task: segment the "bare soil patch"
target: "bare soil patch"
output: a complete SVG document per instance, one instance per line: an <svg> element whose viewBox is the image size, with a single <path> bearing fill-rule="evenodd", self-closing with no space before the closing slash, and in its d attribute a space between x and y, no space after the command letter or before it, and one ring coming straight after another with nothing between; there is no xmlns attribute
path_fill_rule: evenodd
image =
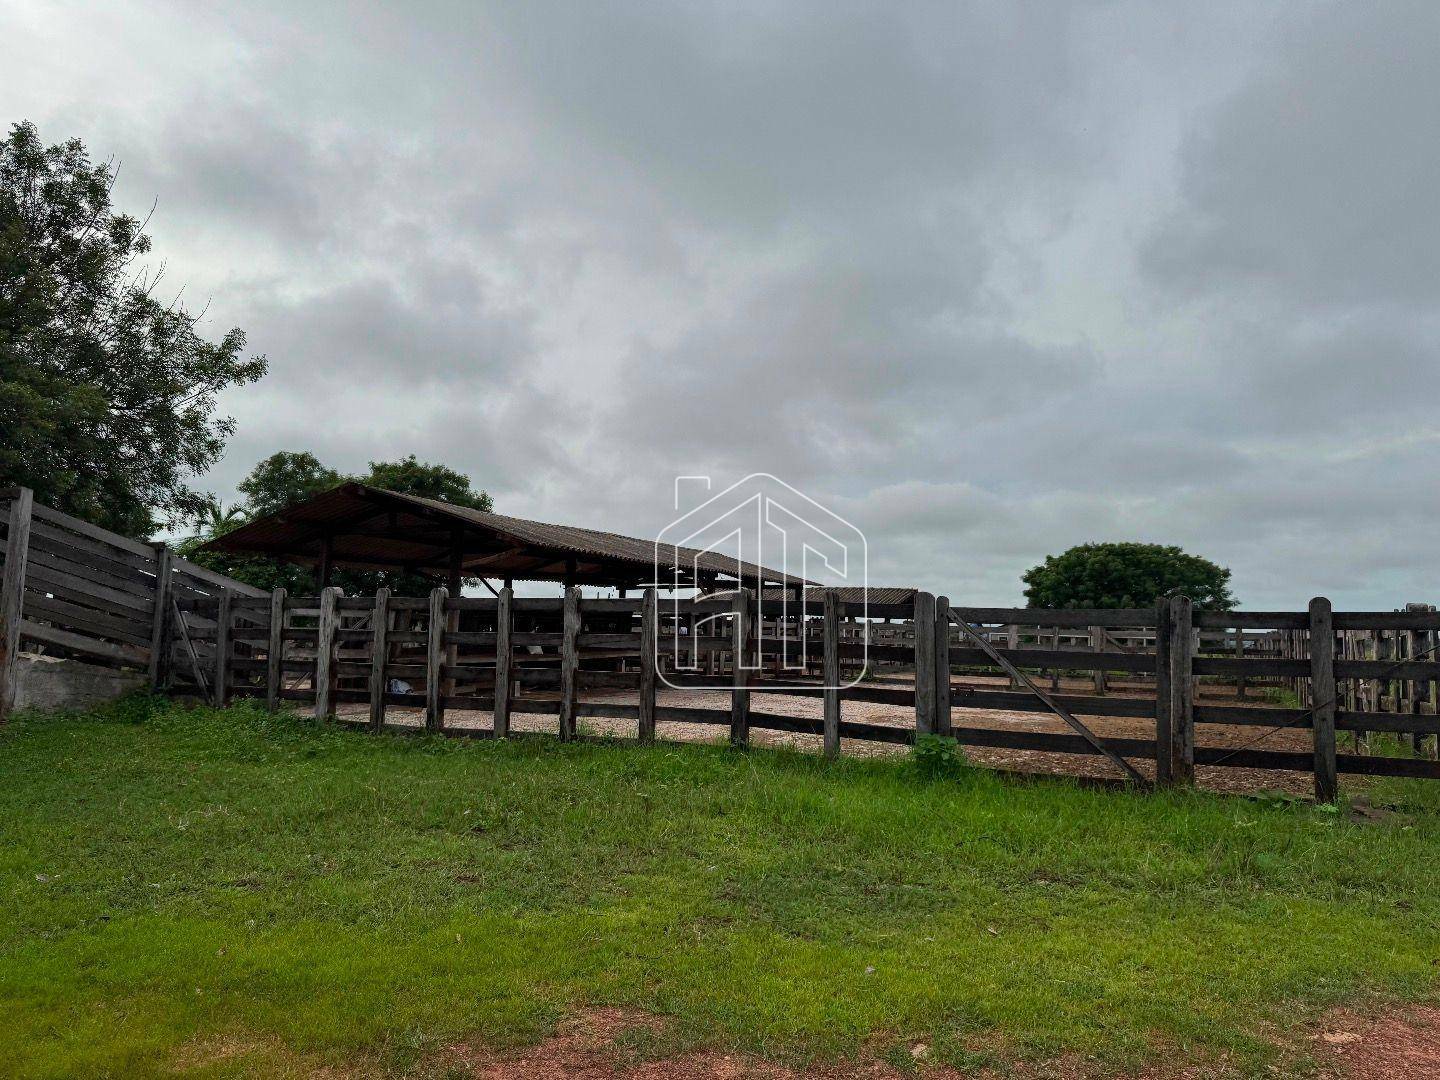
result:
<svg viewBox="0 0 1440 1080"><path fill-rule="evenodd" d="M1119 773L1100 757L969 746L965 754L976 764L1020 773L1095 778L1118 778ZM1224 793L1249 795L1264 791L1281 791L1298 796L1310 796L1314 783L1309 773L1199 765L1195 773L1198 787ZM1308 730L1205 724L1197 728L1197 744L1214 747L1309 751L1311 746ZM1059 718L1047 713L955 709L955 724L984 728L1063 733L1071 731ZM859 701L844 701L841 712L845 719L905 728L914 726L913 712L909 707ZM821 699L754 692L750 698L753 711L820 720L823 707ZM657 693L658 705L713 709L719 717L728 716L728 690L678 690L663 686ZM1081 719L1101 737L1154 738L1154 721L1145 718L1089 716ZM661 739L714 743L728 737L724 724L660 722ZM754 745L794 748L817 753L822 749L819 736L752 729L751 740ZM842 740L842 753L848 756L902 756L908 751L902 746L858 740ZM635 737L635 721L604 718L582 718L586 730L605 736ZM492 726L493 716L489 711L448 709L446 726L486 729ZM558 719L542 714L513 714L513 731L557 732ZM583 700L621 704L634 703L633 691L590 691ZM955 688L1002 689L1006 680L968 677L954 679ZM391 723L421 725L420 711L392 708L386 716ZM1201 691L1206 704L1240 704L1235 697L1206 688ZM1113 700L1144 698L1145 692L1116 687L1107 696ZM1087 694L1091 684L1079 681L1061 683L1060 693ZM888 676L881 683L905 688L912 684L908 676ZM1153 777L1153 762L1134 761L1141 773ZM347 714L364 715L364 705L345 709ZM554 695L534 694L530 700L556 700ZM1264 705L1253 696L1242 704Z"/></svg>

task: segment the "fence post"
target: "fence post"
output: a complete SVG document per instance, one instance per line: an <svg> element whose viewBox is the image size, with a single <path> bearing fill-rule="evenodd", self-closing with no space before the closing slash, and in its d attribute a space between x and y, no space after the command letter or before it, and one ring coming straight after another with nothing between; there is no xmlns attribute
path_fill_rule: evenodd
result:
<svg viewBox="0 0 1440 1080"><path fill-rule="evenodd" d="M425 726L428 732L438 732L442 729L444 716L442 669L447 622L446 605L448 598L448 588L442 586L432 589L429 600L427 634L426 700Z"/></svg>
<svg viewBox="0 0 1440 1080"><path fill-rule="evenodd" d="M569 587L565 593L563 611L561 672L561 698L559 714L559 735L562 741L574 740L577 730L578 674L578 637L581 629L580 596L579 587Z"/></svg>
<svg viewBox="0 0 1440 1080"><path fill-rule="evenodd" d="M232 595L228 589L223 589L217 598L216 628L214 645L215 649L213 680L215 706L222 709L226 706L229 694L229 683L232 617Z"/></svg>
<svg viewBox="0 0 1440 1080"><path fill-rule="evenodd" d="M1331 602L1326 598L1317 596L1309 604L1310 654L1313 738L1314 744L1315 798L1320 802L1333 802L1338 794L1335 723L1336 717L1334 659L1334 638Z"/></svg>
<svg viewBox="0 0 1440 1080"><path fill-rule="evenodd" d="M284 587L274 589L271 594L269 634L267 650L267 680L266 705L268 710L275 711L280 707L284 668L285 642L285 614L287 591Z"/></svg>
<svg viewBox="0 0 1440 1080"><path fill-rule="evenodd" d="M654 742L656 731L656 673L658 646L658 600L655 588L651 587L643 591L641 615L640 668L637 736L642 743Z"/></svg>
<svg viewBox="0 0 1440 1080"><path fill-rule="evenodd" d="M823 707L823 730L824 752L827 757L837 757L840 752L840 722L841 718L840 673L840 607L838 593L833 589L826 589L823 595L823 651L822 655Z"/></svg>
<svg viewBox="0 0 1440 1080"><path fill-rule="evenodd" d="M934 733L936 716L936 678L935 663L936 599L932 593L917 591L914 596L913 620L915 667L915 720L917 736Z"/></svg>
<svg viewBox="0 0 1440 1080"><path fill-rule="evenodd" d="M1170 692L1171 696L1172 744L1172 779L1180 785L1194 785L1194 736L1192 670L1195 643L1193 628L1192 602L1188 596L1178 595L1170 598L1171 662Z"/></svg>
<svg viewBox="0 0 1440 1080"><path fill-rule="evenodd" d="M29 538L33 513L33 490L22 487L17 491L10 505L3 577L0 581L0 722L4 721L14 707L18 688L18 662Z"/></svg>
<svg viewBox="0 0 1440 1080"><path fill-rule="evenodd" d="M148 672L149 687L153 691L158 690L168 675L169 661L169 614L173 564L171 550L163 543L155 543L153 547L156 555L155 605L152 621L150 657Z"/></svg>
<svg viewBox="0 0 1440 1080"><path fill-rule="evenodd" d="M737 589L734 596L734 614L732 620L732 651L731 746L741 750L748 746L749 730L750 695L748 688L748 671L745 665L745 658L749 647L750 625L754 610L754 593L748 589Z"/></svg>
<svg viewBox="0 0 1440 1080"><path fill-rule="evenodd" d="M1090 629L1090 641L1092 649L1097 653L1102 654L1106 652L1106 633L1104 627L1093 625ZM1107 671L1102 667L1097 667L1093 674L1093 690L1096 695L1104 695L1107 691Z"/></svg>
<svg viewBox="0 0 1440 1080"><path fill-rule="evenodd" d="M1174 739L1173 700L1171 690L1171 667L1172 635L1169 598L1160 598L1156 607L1155 658L1156 780L1157 786L1170 786L1174 784L1173 753Z"/></svg>
<svg viewBox="0 0 1440 1080"><path fill-rule="evenodd" d="M948 737L952 732L951 702L950 631L950 605L948 597L941 596L936 599L935 638L935 733Z"/></svg>
<svg viewBox="0 0 1440 1080"><path fill-rule="evenodd" d="M508 738L510 718L510 699L512 656L511 634L512 624L513 588L505 587L498 593L496 613L496 658L493 719L493 730L495 738Z"/></svg>
<svg viewBox="0 0 1440 1080"><path fill-rule="evenodd" d="M338 620L338 599L342 590L334 585L321 589L316 643L314 688L315 692L314 715L318 720L333 716L335 679L334 664L336 631Z"/></svg>
<svg viewBox="0 0 1440 1080"><path fill-rule="evenodd" d="M1235 637L1234 654L1236 658L1242 660L1246 658L1245 639L1245 631L1243 627L1235 627ZM1247 680L1242 668L1236 679L1237 700L1245 700L1247 691Z"/></svg>
<svg viewBox="0 0 1440 1080"><path fill-rule="evenodd" d="M386 694L388 689L387 674L390 589L382 587L376 591L372 616L371 666L368 679L370 726L372 731L379 732L383 730L387 707Z"/></svg>
<svg viewBox="0 0 1440 1080"><path fill-rule="evenodd" d="M578 585L566 588L563 602L561 674L561 697L559 719L559 733L562 740L573 740L577 733L577 709L579 694L578 682L579 664L578 639L582 627L581 604L581 593Z"/></svg>

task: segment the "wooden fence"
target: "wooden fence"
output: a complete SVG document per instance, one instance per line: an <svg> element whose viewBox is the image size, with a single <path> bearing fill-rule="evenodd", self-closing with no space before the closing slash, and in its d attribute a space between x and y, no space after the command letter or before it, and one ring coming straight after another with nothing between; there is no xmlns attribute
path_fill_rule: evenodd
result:
<svg viewBox="0 0 1440 1080"><path fill-rule="evenodd" d="M35 502L30 489L0 490L0 549L4 572L0 582L0 721L13 705L19 652L25 648L111 667L146 671L153 685L160 677L165 649L161 642L175 601L214 597L223 592L239 595L268 595L175 556L165 545L137 542Z"/></svg>
<svg viewBox="0 0 1440 1080"><path fill-rule="evenodd" d="M1418 748L1440 732L1435 706L1440 615L1432 610L1333 613L1323 597L1304 612L1195 612L1182 596L1148 609L1080 611L949 607L947 600L920 592L911 604L853 609L826 595L823 613L783 629L788 640L816 651L820 678L805 683L777 670L781 634L758 623L749 591L725 599L584 599L573 589L562 599L450 597L442 588L425 597L347 597L330 588L318 596L194 596L179 602L183 640L175 643L173 687L223 701L242 696L309 705L317 716L332 716L342 704L366 704L363 715L347 721L379 730L424 730L466 737L508 736L515 714L555 715L560 739L574 738L580 717L634 720L637 738L648 742L665 723L716 724L740 747L754 728L814 735L835 755L843 738L905 744L928 732L953 737L964 745L1069 754L1114 753L1128 760L1152 762L1158 784L1191 784L1197 765L1313 772L1317 797L1334 799L1339 773L1440 778L1440 763L1430 758L1361 754L1365 732L1407 734ZM1020 670L1147 678L1154 690L1147 696L1036 692L1016 682L967 685L955 673L997 672L997 659ZM1084 734L968 724L974 712L1054 713L1056 706L1076 717L1127 717L1153 722L1152 737L1091 739ZM1208 678L1295 687L1302 704L1208 703L1195 687ZM914 669L909 686L866 680L839 689L841 664L867 661ZM1004 636L1055 627L1083 630L1084 647L1011 646ZM902 705L914 719L902 725L845 719L847 700ZM754 694L824 698L818 719L751 707ZM664 686L675 681L728 694L722 706L666 705ZM1403 655L1353 657L1345 642L1402 634L1408 644ZM909 641L862 640L875 619L909 622ZM1268 748L1264 740L1290 728L1310 731L1308 750ZM1254 738L1223 746L1207 744L1205 732L1217 725L1254 730ZM489 727L447 725L448 710L494 713ZM1381 709L1363 688L1403 684L1386 699L1406 703L1405 711ZM1105 646L1111 632L1149 636L1150 648ZM586 691L634 692L633 702L587 700ZM419 725L392 723L393 708L424 711ZM1340 753L1336 732L1354 733L1356 753ZM1246 650L1247 640L1277 643L1273 653ZM986 643L982 646L957 625L960 621Z"/></svg>

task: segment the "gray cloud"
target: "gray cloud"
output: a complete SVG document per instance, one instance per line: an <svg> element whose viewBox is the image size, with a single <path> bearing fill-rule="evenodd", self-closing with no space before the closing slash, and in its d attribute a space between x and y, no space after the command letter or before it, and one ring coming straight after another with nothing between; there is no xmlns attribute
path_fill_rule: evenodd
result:
<svg viewBox="0 0 1440 1080"><path fill-rule="evenodd" d="M1440 144L1430 134L1440 90L1440 15L1427 3L1265 5L1245 1L1202 6L1137 4L431 5L426 8L268 5L236 10L155 2L77 11L19 4L0 12L8 105L54 140L75 135L125 163L117 197L137 211L159 196L155 244L216 332L240 324L273 365L266 382L227 398L240 430L208 484L226 494L255 460L279 448L311 448L339 468L412 452L465 469L510 512L648 535L667 523L675 473L775 472L834 506L870 536L873 580L920 584L974 602L1018 600L1020 572L1049 552L1094 538L1173 541L1232 565L1240 597L1256 605L1296 605L1318 592L1374 608L1428 598L1440 508L1425 489L1440 440L1429 414L1440 376L1440 214L1432 203Z"/></svg>

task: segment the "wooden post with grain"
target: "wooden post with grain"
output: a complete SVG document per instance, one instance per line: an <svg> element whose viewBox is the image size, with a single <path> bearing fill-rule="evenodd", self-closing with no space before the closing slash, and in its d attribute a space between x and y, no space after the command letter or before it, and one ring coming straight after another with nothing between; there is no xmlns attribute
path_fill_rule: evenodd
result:
<svg viewBox="0 0 1440 1080"><path fill-rule="evenodd" d="M827 589L823 596L823 730L824 752L827 757L837 757L840 753L841 694L840 689L840 606L837 590Z"/></svg>
<svg viewBox="0 0 1440 1080"><path fill-rule="evenodd" d="M228 589L220 592L217 598L217 608L214 644L214 661L213 674L214 702L217 708L222 708L228 703L229 687L232 617L232 596Z"/></svg>
<svg viewBox="0 0 1440 1080"><path fill-rule="evenodd" d="M497 596L496 621L496 658L494 692L493 729L496 738L507 738L509 734L510 714L510 690L512 678L512 622L513 588L503 587Z"/></svg>
<svg viewBox="0 0 1440 1080"><path fill-rule="evenodd" d="M328 586L321 590L316 645L314 687L315 693L314 714L316 718L323 719L334 715L336 631L338 627L338 600L342 590L338 587Z"/></svg>
<svg viewBox="0 0 1440 1080"><path fill-rule="evenodd" d="M935 637L935 720L934 729L937 734L947 736L952 734L951 686L950 675L950 602L946 596L936 598Z"/></svg>
<svg viewBox="0 0 1440 1080"><path fill-rule="evenodd" d="M642 601L640 643L640 669L637 736L642 743L653 742L656 734L656 671L658 647L658 600L655 588L651 587L644 590Z"/></svg>
<svg viewBox="0 0 1440 1080"><path fill-rule="evenodd" d="M1173 637L1171 623L1171 606L1168 598L1161 598L1156 604L1155 663L1155 701L1156 785L1163 787L1173 785L1174 736L1173 699L1171 690Z"/></svg>
<svg viewBox="0 0 1440 1080"><path fill-rule="evenodd" d="M266 708L272 712L279 710L283 685L284 671L287 590L282 587L273 590L270 597L266 673Z"/></svg>
<svg viewBox="0 0 1440 1080"><path fill-rule="evenodd" d="M150 689L156 692L168 679L170 642L169 619L172 582L173 558L170 549L163 542L154 545L156 561L155 580L155 604L152 620L150 656L147 675Z"/></svg>
<svg viewBox="0 0 1440 1080"><path fill-rule="evenodd" d="M383 729L387 708L387 674L390 589L382 587L376 590L372 618L371 664L368 683L370 713L369 722L372 731L378 732Z"/></svg>
<svg viewBox="0 0 1440 1080"><path fill-rule="evenodd" d="M1314 757L1315 800L1324 803L1334 802L1338 795L1335 724L1336 720L1334 659L1334 637L1331 601L1324 597L1316 597L1309 603L1310 671Z"/></svg>
<svg viewBox="0 0 1440 1080"><path fill-rule="evenodd" d="M732 678L730 742L733 748L742 749L748 747L749 732L750 692L748 688L748 671L745 660L749 647L751 623L755 606L753 590L741 588L735 591L732 624Z"/></svg>
<svg viewBox="0 0 1440 1080"><path fill-rule="evenodd" d="M429 599L427 631L426 698L425 726L428 732L438 732L442 730L444 717L444 701L443 666L447 621L446 607L448 598L448 589L441 586L433 589Z"/></svg>
<svg viewBox="0 0 1440 1080"><path fill-rule="evenodd" d="M562 741L574 740L577 729L578 678L579 668L578 639L581 630L580 591L578 585L566 588L563 609L561 670L561 698L559 712L559 735Z"/></svg>
<svg viewBox="0 0 1440 1080"><path fill-rule="evenodd" d="M917 591L914 596L913 623L915 679L915 720L917 737L935 732L936 709L936 674L935 670L936 600L932 593Z"/></svg>
<svg viewBox="0 0 1440 1080"><path fill-rule="evenodd" d="M18 688L18 657L20 648L23 602L33 507L33 490L22 487L15 494L10 505L3 577L0 581L0 722L4 721L14 707Z"/></svg>
<svg viewBox="0 0 1440 1080"><path fill-rule="evenodd" d="M1188 596L1178 595L1170 598L1169 626L1170 630L1170 711L1173 734L1171 749L1173 782L1182 785L1194 785L1194 731L1192 677L1194 646L1192 603Z"/></svg>

